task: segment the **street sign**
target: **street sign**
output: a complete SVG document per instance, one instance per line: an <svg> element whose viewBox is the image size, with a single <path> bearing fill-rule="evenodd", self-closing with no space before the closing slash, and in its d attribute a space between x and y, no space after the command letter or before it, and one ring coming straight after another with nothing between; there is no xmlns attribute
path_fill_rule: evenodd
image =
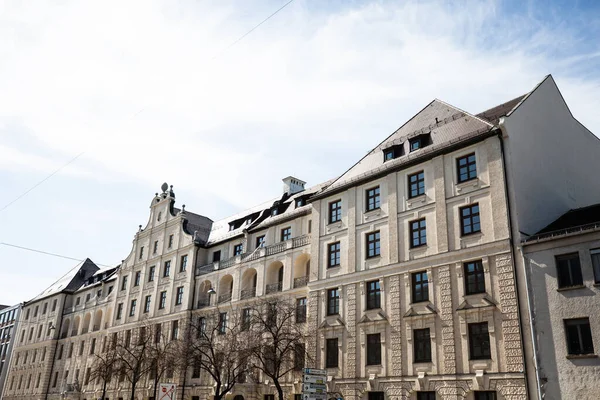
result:
<svg viewBox="0 0 600 400"><path fill-rule="evenodd" d="M305 368L304 369L304 374L313 375L320 375L325 376L327 375L327 371L324 369Z"/></svg>
<svg viewBox="0 0 600 400"><path fill-rule="evenodd" d="M176 398L176 385L171 383L160 383L159 386L159 397L158 395L159 400L175 400Z"/></svg>
<svg viewBox="0 0 600 400"><path fill-rule="evenodd" d="M327 387L325 384L309 383L304 383L303 386L303 393L306 394L316 393L319 394L326 394L327 392Z"/></svg>
<svg viewBox="0 0 600 400"><path fill-rule="evenodd" d="M303 400L327 400L327 395L325 394L303 394Z"/></svg>
<svg viewBox="0 0 600 400"><path fill-rule="evenodd" d="M303 382L306 383L310 383L325 384L326 382L326 376L320 375L305 375L307 374L303 375Z"/></svg>

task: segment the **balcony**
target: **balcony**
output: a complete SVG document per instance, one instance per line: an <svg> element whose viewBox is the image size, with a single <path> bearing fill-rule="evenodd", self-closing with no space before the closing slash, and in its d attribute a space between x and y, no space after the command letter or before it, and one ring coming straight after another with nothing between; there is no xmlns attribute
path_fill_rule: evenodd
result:
<svg viewBox="0 0 600 400"><path fill-rule="evenodd" d="M201 296L198 300L198 304L197 308L202 308L210 306L210 297L208 296Z"/></svg>
<svg viewBox="0 0 600 400"><path fill-rule="evenodd" d="M71 331L71 336L77 336L78 332L77 329Z"/></svg>
<svg viewBox="0 0 600 400"><path fill-rule="evenodd" d="M232 297L232 293L231 292L227 292L227 293L219 295L218 298L218 302L219 304L231 301Z"/></svg>
<svg viewBox="0 0 600 400"><path fill-rule="evenodd" d="M283 283L281 282L277 282L279 283L268 284L266 287L266 294L276 293L277 292L281 292L282 290Z"/></svg>
<svg viewBox="0 0 600 400"><path fill-rule="evenodd" d="M255 287L251 289L242 290L241 293L240 299L247 299L251 298L256 297L256 289Z"/></svg>
<svg viewBox="0 0 600 400"><path fill-rule="evenodd" d="M231 258L196 267L195 275L204 275L219 270L226 269L243 262L247 262L256 260L260 258L280 253L290 249L301 247L310 244L310 235L304 235L268 246L259 248L249 253L242 254Z"/></svg>
<svg viewBox="0 0 600 400"><path fill-rule="evenodd" d="M82 329L82 334L84 334L88 333L89 328L87 326L83 328Z"/></svg>
<svg viewBox="0 0 600 400"><path fill-rule="evenodd" d="M308 276L301 276L303 277L294 278L293 287L294 288L298 288L307 286L307 285L309 278Z"/></svg>

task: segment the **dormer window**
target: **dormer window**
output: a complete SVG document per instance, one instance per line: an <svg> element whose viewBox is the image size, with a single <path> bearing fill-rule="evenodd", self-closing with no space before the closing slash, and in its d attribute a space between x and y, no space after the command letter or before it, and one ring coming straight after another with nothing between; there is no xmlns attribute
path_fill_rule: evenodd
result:
<svg viewBox="0 0 600 400"><path fill-rule="evenodd" d="M409 144L410 152L412 152L427 146L431 144L431 138L430 134L424 134L417 136L409 140Z"/></svg>
<svg viewBox="0 0 600 400"><path fill-rule="evenodd" d="M394 145L385 149L383 149L384 162L390 161L403 155L403 145L401 144L399 145Z"/></svg>
<svg viewBox="0 0 600 400"><path fill-rule="evenodd" d="M305 202L303 198L298 198L300 199L296 199L296 207L300 207L305 205Z"/></svg>
<svg viewBox="0 0 600 400"><path fill-rule="evenodd" d="M229 226L229 231L231 231L235 230L235 225L234 223L230 223Z"/></svg>
<svg viewBox="0 0 600 400"><path fill-rule="evenodd" d="M278 214L278 210L275 208L276 209L272 209L271 212L271 216L276 216Z"/></svg>

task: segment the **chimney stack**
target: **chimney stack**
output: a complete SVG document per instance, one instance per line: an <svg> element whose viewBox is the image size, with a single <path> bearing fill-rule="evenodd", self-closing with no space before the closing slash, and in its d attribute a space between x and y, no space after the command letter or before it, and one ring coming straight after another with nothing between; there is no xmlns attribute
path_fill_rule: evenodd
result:
<svg viewBox="0 0 600 400"><path fill-rule="evenodd" d="M284 186L283 191L284 189L284 193L286 193L290 196L294 194L302 191L305 190L305 186L306 182L291 176L287 177L283 179Z"/></svg>

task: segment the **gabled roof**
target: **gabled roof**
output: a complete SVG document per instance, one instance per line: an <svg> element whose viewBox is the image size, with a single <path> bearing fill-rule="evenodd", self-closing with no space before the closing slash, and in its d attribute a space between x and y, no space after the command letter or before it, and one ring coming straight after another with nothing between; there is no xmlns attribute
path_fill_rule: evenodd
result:
<svg viewBox="0 0 600 400"><path fill-rule="evenodd" d="M600 222L600 204L593 205L577 209L573 209L564 214L544 228L537 233L536 235L587 225Z"/></svg>
<svg viewBox="0 0 600 400"><path fill-rule="evenodd" d="M429 104L377 146L324 190L320 193L324 196L352 183L369 177L407 162L453 143L458 139L488 132L494 128L493 124L483 119L436 99ZM410 153L409 140L421 135L429 135L430 145ZM383 150L393 146L401 147L403 155L393 160L384 162Z"/></svg>
<svg viewBox="0 0 600 400"><path fill-rule="evenodd" d="M522 95L505 103L498 105L480 113L476 116L485 120L494 125L498 124L500 118L506 116L511 113L514 108L516 108L527 95Z"/></svg>

